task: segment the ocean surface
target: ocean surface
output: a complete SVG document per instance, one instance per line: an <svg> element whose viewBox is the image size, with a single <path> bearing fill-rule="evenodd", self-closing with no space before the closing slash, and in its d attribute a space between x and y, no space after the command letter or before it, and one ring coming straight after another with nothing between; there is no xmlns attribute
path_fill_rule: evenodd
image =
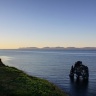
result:
<svg viewBox="0 0 96 96"><path fill-rule="evenodd" d="M42 51L38 50L33 51L15 50L0 50L0 57L5 64L11 66L13 66L20 69L24 71L28 74L34 76L35 76L46 79L55 84L63 90L69 94L69 96L96 96L96 51L83 51L85 50L79 51L76 50L72 51L73 50L67 51L56 51L52 50L48 51ZM87 82L86 83L81 80L78 82L76 79L73 81L70 80L69 75L70 69L72 65L74 65L75 62L78 61L78 60L83 62L84 65L88 66L89 70L89 81Z"/></svg>

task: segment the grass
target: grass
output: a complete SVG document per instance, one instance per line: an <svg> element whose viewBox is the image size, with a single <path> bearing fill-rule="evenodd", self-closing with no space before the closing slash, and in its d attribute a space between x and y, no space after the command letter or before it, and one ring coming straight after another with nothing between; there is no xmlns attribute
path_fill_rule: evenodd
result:
<svg viewBox="0 0 96 96"><path fill-rule="evenodd" d="M0 96L67 96L67 94L66 94L61 90L53 84L49 82L46 80L31 76L28 75L24 73L24 72L13 67L10 67L6 66L4 67L0 67Z"/></svg>

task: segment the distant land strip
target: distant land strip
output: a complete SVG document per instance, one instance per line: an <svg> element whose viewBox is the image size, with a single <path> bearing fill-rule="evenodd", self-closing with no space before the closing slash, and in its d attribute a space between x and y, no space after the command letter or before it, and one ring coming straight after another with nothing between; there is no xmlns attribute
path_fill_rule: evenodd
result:
<svg viewBox="0 0 96 96"><path fill-rule="evenodd" d="M41 48L35 47L22 47L17 49L24 50L96 50L96 47L84 47L80 48L72 47L65 47L67 48L63 47L45 47Z"/></svg>

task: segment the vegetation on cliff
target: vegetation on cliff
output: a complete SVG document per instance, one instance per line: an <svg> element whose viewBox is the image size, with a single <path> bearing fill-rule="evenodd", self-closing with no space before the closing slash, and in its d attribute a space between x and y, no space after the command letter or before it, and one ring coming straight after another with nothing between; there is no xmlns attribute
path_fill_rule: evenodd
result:
<svg viewBox="0 0 96 96"><path fill-rule="evenodd" d="M27 75L27 74L22 71L17 69L17 68L6 66L1 66L0 69L0 96L67 96L66 94L53 84L49 82L46 80L39 78Z"/></svg>

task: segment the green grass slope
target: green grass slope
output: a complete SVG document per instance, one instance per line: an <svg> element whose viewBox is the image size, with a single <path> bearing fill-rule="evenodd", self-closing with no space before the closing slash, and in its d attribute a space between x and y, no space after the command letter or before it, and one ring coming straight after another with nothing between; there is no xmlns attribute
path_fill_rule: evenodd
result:
<svg viewBox="0 0 96 96"><path fill-rule="evenodd" d="M67 94L66 94L53 84L49 82L46 80L35 77L29 76L22 71L17 69L13 67L3 66L5 67L0 67L0 96L67 96Z"/></svg>

